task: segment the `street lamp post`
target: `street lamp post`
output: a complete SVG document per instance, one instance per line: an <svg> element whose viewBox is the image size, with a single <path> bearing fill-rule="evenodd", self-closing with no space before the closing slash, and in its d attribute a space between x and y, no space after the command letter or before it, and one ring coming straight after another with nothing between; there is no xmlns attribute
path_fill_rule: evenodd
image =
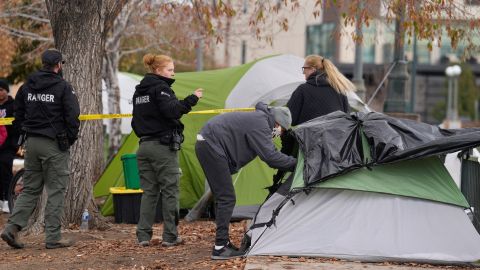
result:
<svg viewBox="0 0 480 270"><path fill-rule="evenodd" d="M363 44L363 36L362 23L360 15L361 9L362 11L364 6L363 1L359 1L359 5L358 10L356 21L356 33L358 40L355 41L355 58L353 76L352 81L356 87L357 94L362 101L364 101L366 94L366 90L363 78L363 50L362 52Z"/></svg>
<svg viewBox="0 0 480 270"><path fill-rule="evenodd" d="M459 128L460 126L458 115L458 78L462 71L460 65L453 65L455 66L450 66L446 68L445 73L448 78L448 86L447 109L447 118L448 128Z"/></svg>
<svg viewBox="0 0 480 270"><path fill-rule="evenodd" d="M407 67L407 63L405 60L404 42L405 28L404 24L405 18L405 6L400 6L398 13L396 16L395 35L394 60L396 64L393 70L388 77L389 78L387 99L384 105L384 112L398 112L405 113L407 109L406 90L406 82L409 78Z"/></svg>
<svg viewBox="0 0 480 270"><path fill-rule="evenodd" d="M450 70L451 66L446 69L448 89L447 103L447 107L446 118L448 121L452 120L452 94L453 86L452 88L453 83L452 78L448 75L452 72Z"/></svg>
<svg viewBox="0 0 480 270"><path fill-rule="evenodd" d="M204 67L204 58L203 54L204 44L204 39L201 37L199 37L196 41L196 46L195 50L196 54L196 71L203 71Z"/></svg>

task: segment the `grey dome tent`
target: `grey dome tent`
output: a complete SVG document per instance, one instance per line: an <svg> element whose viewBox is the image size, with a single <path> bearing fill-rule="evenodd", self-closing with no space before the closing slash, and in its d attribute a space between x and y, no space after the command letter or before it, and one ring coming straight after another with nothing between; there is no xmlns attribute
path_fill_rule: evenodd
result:
<svg viewBox="0 0 480 270"><path fill-rule="evenodd" d="M299 143L298 163L295 171L289 178L260 208L245 238L251 240L248 255L317 256L366 261L411 261L429 263L471 263L480 259L480 237L464 210L470 207L444 166L438 155L470 148L480 144L480 129L448 130L422 123L392 118L379 113L353 113L349 115L341 112L334 113L314 119L295 128L294 135Z"/></svg>

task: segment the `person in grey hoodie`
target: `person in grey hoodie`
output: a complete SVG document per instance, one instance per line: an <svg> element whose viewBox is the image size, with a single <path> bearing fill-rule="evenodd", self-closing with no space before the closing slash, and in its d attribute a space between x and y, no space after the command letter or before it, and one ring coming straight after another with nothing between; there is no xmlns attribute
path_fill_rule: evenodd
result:
<svg viewBox="0 0 480 270"><path fill-rule="evenodd" d="M293 171L296 164L296 159L277 151L271 137L279 136L284 131L289 129L291 125L291 115L289 109L285 107L269 107L263 103L257 103L255 112L234 112L219 115L208 121L197 136L196 154L205 174L215 199L216 217L216 234L215 245L212 252L211 259L226 259L243 255L244 254L229 242L229 224L236 201L231 175L236 173L241 168L258 156L272 168Z"/></svg>

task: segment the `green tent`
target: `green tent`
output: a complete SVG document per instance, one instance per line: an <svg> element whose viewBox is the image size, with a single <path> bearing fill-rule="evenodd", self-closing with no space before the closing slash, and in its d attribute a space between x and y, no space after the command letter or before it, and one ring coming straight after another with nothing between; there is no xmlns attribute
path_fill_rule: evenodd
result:
<svg viewBox="0 0 480 270"><path fill-rule="evenodd" d="M194 108L195 111L229 108L252 107L259 101L278 104L284 103L299 84L305 82L300 70L304 60L299 57L288 55L280 55L258 60L254 62L231 68L199 72L178 73L173 88L178 97L182 98L190 94L198 87L204 88L204 96ZM214 116L214 114L190 114L183 117L182 121L185 125L185 141L180 152L180 164L182 172L180 183L180 208L192 208L205 191L205 178L194 151L196 135L207 120ZM233 178L237 199L234 217L252 216L266 197L268 193L265 187L270 186L274 171L257 158L239 171ZM103 215L113 215L112 199L109 191L110 187L124 186L122 164L120 159L122 155L136 152L138 145L138 138L132 133L127 138L116 156L107 167L94 188L94 197L109 196L101 211ZM357 102L359 98L353 97L351 102ZM141 76L131 75L140 80Z"/></svg>

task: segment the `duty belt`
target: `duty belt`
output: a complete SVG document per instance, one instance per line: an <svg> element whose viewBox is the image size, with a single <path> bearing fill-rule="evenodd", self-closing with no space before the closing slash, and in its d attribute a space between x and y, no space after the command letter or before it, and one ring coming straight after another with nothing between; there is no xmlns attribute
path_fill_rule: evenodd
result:
<svg viewBox="0 0 480 270"><path fill-rule="evenodd" d="M158 136L145 136L140 138L139 143L145 142L148 141L158 141L163 144L168 144L169 140L170 140L170 136L166 135L162 137Z"/></svg>

